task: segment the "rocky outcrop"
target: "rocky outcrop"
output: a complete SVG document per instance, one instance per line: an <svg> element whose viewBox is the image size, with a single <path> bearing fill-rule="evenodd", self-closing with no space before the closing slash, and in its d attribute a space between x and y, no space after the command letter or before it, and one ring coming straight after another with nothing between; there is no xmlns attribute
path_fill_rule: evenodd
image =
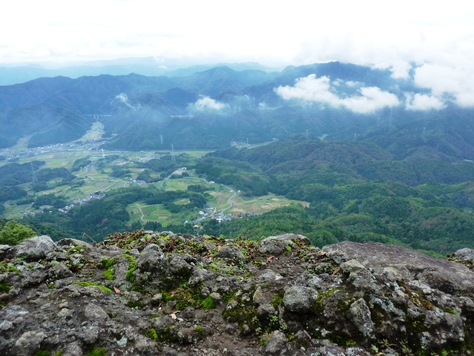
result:
<svg viewBox="0 0 474 356"><path fill-rule="evenodd" d="M38 236L28 239L17 245L13 249L14 255L20 258L24 258L28 260L33 260L43 258L50 252L54 250L57 246L49 236L42 235L44 236Z"/></svg>
<svg viewBox="0 0 474 356"><path fill-rule="evenodd" d="M0 353L4 355L331 355L470 355L474 350L474 275L472 269L472 252L464 249L450 256L455 262L433 258L398 246L344 242L319 249L311 246L305 236L288 234L255 241L243 239L226 240L210 236L196 236L138 231L112 235L101 244L93 245L69 238L55 243L45 236L33 238L13 247L1 246L3 260L0 264Z"/></svg>

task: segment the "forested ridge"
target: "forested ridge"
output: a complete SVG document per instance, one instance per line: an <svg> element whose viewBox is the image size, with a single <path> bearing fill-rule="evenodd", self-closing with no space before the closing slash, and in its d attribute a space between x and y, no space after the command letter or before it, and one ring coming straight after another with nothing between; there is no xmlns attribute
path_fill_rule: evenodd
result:
<svg viewBox="0 0 474 356"><path fill-rule="evenodd" d="M320 246L345 240L359 241L376 241L400 244L418 249L443 253L467 246L473 246L472 233L474 226L472 184L474 177L474 163L463 160L430 159L426 164L418 164L424 157L418 156L400 159L395 155L370 142L329 142L296 139L283 142L273 143L256 149L246 150L229 149L213 153L198 163L198 167L210 167L205 171L207 177L218 180L234 167L244 166L246 171L253 167L252 175L259 178L255 185L256 189L247 189L239 178L234 185L248 194L270 191L290 198L311 202L308 208L295 205L274 210L257 217L250 217L221 224L210 222L204 228L205 233L217 235L267 236L287 232L301 233L309 237L313 244Z"/></svg>

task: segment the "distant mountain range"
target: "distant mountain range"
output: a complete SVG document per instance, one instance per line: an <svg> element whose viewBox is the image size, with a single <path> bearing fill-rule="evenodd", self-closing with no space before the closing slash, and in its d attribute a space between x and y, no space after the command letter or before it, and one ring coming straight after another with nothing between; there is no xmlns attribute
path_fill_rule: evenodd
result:
<svg viewBox="0 0 474 356"><path fill-rule="evenodd" d="M250 70L274 71L282 68L274 68L266 67L257 63L250 62L244 63L206 63L197 61L193 59L171 59L147 57L143 58L126 58L111 60L94 61L64 65L60 65L52 63L32 64L27 63L10 65L0 65L0 85L10 85L22 83L39 78L46 77L66 76L72 78L78 78L84 76L96 76L104 74L113 75L126 75L132 73L148 76L158 76L183 77L191 75L195 73L205 71L217 66L225 65L237 71Z"/></svg>
<svg viewBox="0 0 474 356"><path fill-rule="evenodd" d="M233 141L253 144L297 135L328 140L369 141L396 155L424 154L428 157L442 156L451 159L472 159L474 152L473 127L470 120L474 112L469 108L461 108L448 101L433 97L426 89L418 88L412 79L393 79L390 71L337 62L298 66L290 66L279 72L272 72L256 69L257 65L219 66L201 71L181 70L181 76L146 76L135 74L86 76L73 79L67 77L41 78L24 83L0 87L0 148L12 147L21 137L28 141L28 146L33 147L71 141L82 137L96 118L90 115L108 115L99 119L105 125L105 136L109 139L103 148L132 150L169 149L173 144L176 149L206 148L211 149L228 147Z"/></svg>

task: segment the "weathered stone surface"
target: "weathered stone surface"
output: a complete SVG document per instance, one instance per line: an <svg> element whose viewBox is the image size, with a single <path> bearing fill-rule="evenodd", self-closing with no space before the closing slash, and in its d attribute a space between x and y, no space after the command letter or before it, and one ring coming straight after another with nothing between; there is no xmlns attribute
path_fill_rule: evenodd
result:
<svg viewBox="0 0 474 356"><path fill-rule="evenodd" d="M74 275L72 271L63 263L56 263L58 264L54 264L49 270L48 273L48 277L53 280L66 278L70 277Z"/></svg>
<svg viewBox="0 0 474 356"><path fill-rule="evenodd" d="M238 247L231 245L227 246L225 246L220 249L216 255L216 257L224 258L229 259L234 259L242 261L246 260L245 259L245 257Z"/></svg>
<svg viewBox="0 0 474 356"><path fill-rule="evenodd" d="M469 262L473 262L474 260L474 249L466 248L458 250L457 251L453 253L453 257L462 261Z"/></svg>
<svg viewBox="0 0 474 356"><path fill-rule="evenodd" d="M317 298L318 294L316 290L303 286L290 286L285 292L283 298L283 302L286 310L293 312L301 313L305 313L310 311L313 303Z"/></svg>
<svg viewBox="0 0 474 356"><path fill-rule="evenodd" d="M272 236L268 237L262 240L259 247L259 252L272 255L280 255L289 249L295 246L295 243L302 245L310 245L310 241L305 236L297 234L282 234L284 235Z"/></svg>
<svg viewBox="0 0 474 356"><path fill-rule="evenodd" d="M78 341L74 341L74 342L67 344L64 350L63 356L82 356L83 354L82 348L80 343Z"/></svg>
<svg viewBox="0 0 474 356"><path fill-rule="evenodd" d="M276 315L278 313L277 312L274 306L270 304L260 304L257 309L257 313L256 313L259 318L267 318L272 315Z"/></svg>
<svg viewBox="0 0 474 356"><path fill-rule="evenodd" d="M265 269L267 270L262 271L260 275L259 276L259 280L267 282L274 282L283 279L283 277L278 273L270 269Z"/></svg>
<svg viewBox="0 0 474 356"><path fill-rule="evenodd" d="M99 336L99 327L94 325L86 325L88 326L84 326L77 334L77 337L84 343L89 345L94 344L97 340Z"/></svg>
<svg viewBox="0 0 474 356"><path fill-rule="evenodd" d="M371 319L371 315L370 310L366 303L364 299L361 298L351 304L349 311L349 316L358 330L366 337L372 337L374 330L374 324Z"/></svg>
<svg viewBox="0 0 474 356"><path fill-rule="evenodd" d="M71 238L68 238L58 241L58 245L63 247L65 248L70 247L68 248L75 247L79 247L86 251L90 251L92 250L92 246L88 243L87 242Z"/></svg>
<svg viewBox="0 0 474 356"><path fill-rule="evenodd" d="M135 349L139 355L151 355L156 354L156 346L154 342L148 338L145 337L140 335L136 341L135 344Z"/></svg>
<svg viewBox="0 0 474 356"><path fill-rule="evenodd" d="M341 270L346 273L355 272L365 269L365 268L362 264L355 260L350 260L341 264Z"/></svg>
<svg viewBox="0 0 474 356"><path fill-rule="evenodd" d="M30 260L37 260L46 257L47 254L57 248L56 244L49 236L43 235L41 236L37 236L30 239L25 240L21 243L13 247L14 253L17 257L21 257Z"/></svg>
<svg viewBox="0 0 474 356"><path fill-rule="evenodd" d="M179 276L190 276L193 270L193 266L187 262L185 256L177 256L173 258L172 258L169 264L169 268L168 270L171 274Z"/></svg>
<svg viewBox="0 0 474 356"><path fill-rule="evenodd" d="M25 356L34 354L36 350L38 350L42 342L46 337L45 333L41 331L27 331L21 335L15 343L15 350L17 355L25 355Z"/></svg>
<svg viewBox="0 0 474 356"><path fill-rule="evenodd" d="M212 278L213 273L207 270L199 268L200 267L197 267L193 268L192 273L189 279L188 283L193 286L198 285L211 278Z"/></svg>
<svg viewBox="0 0 474 356"><path fill-rule="evenodd" d="M0 260L3 260L8 254L11 251L12 247L8 245L6 245L0 244Z"/></svg>
<svg viewBox="0 0 474 356"><path fill-rule="evenodd" d="M265 355L286 355L287 353L287 345L286 338L285 334L278 330L275 330L271 335L265 348Z"/></svg>
<svg viewBox="0 0 474 356"><path fill-rule="evenodd" d="M103 322L109 319L109 317L107 313L99 306L95 304L91 303L85 307L84 313L86 320L88 320L92 322Z"/></svg>
<svg viewBox="0 0 474 356"><path fill-rule="evenodd" d="M446 291L456 291L461 292L474 293L474 272L463 265L444 260L431 258L425 254L393 245L387 245L379 243L368 243L364 244L347 241L333 245L326 246L322 249L336 261L345 262L343 261L356 260L367 268L371 268L377 273L383 273L384 268L390 267L398 271L405 281L417 279L419 274L425 272L422 276L423 280L429 285L434 288Z"/></svg>
<svg viewBox="0 0 474 356"><path fill-rule="evenodd" d="M162 251L160 250L153 249L146 252L138 258L136 265L138 269L142 271L153 272L157 272L163 269L164 263L166 259Z"/></svg>
<svg viewBox="0 0 474 356"><path fill-rule="evenodd" d="M63 350L63 355L83 355L95 348L105 348L108 354L149 355L165 354L186 355L302 355L368 355L376 352L385 355L420 354L438 353L442 350L459 350L458 355L468 355L472 348L471 333L474 328L473 272L462 264L469 266L471 262L454 257L457 263L434 259L400 247L371 244L344 243L325 247L323 251L309 247L292 235L279 241L289 241L293 243L283 245L286 252L279 255L260 252L261 244L187 235L150 233L146 235L134 232L114 235L102 244L81 246L72 241L60 242L57 248L38 260L9 257L2 262L0 275L0 355L34 355L39 351L46 351L53 355ZM245 252L246 260L238 259L216 258L215 250L226 251L226 246L232 246L229 251ZM206 242L215 246L211 251L203 247Z"/></svg>
<svg viewBox="0 0 474 356"><path fill-rule="evenodd" d="M156 251L160 254L161 254L163 259L164 255L160 247L156 244L148 244L142 251L143 255L144 254L150 251Z"/></svg>

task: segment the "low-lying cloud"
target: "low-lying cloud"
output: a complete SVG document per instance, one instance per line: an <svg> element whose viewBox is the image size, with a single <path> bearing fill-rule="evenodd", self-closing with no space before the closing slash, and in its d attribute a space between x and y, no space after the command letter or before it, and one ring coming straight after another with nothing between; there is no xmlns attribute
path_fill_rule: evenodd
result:
<svg viewBox="0 0 474 356"><path fill-rule="evenodd" d="M418 93L414 94L406 94L406 110L417 111L440 110L446 107L443 101L436 97L432 95L420 94Z"/></svg>
<svg viewBox="0 0 474 356"><path fill-rule="evenodd" d="M377 87L363 87L359 88L358 95L343 97L339 96L329 78L325 76L317 78L315 74L311 74L308 76L297 79L294 86L280 86L274 90L279 95L286 100L297 99L309 102L315 102L329 105L336 108L343 108L361 114L366 114L371 113L386 107L391 107L398 106L400 103L396 95L382 90ZM356 83L353 82L345 84L353 87Z"/></svg>
<svg viewBox="0 0 474 356"><path fill-rule="evenodd" d="M201 112L206 112L223 115L228 115L236 113L241 111L247 108L251 108L254 104L254 99L246 95L229 95L221 97L221 102L208 96L201 96L195 103L191 104L188 108L189 111L194 113Z"/></svg>
<svg viewBox="0 0 474 356"><path fill-rule="evenodd" d="M434 96L439 97L448 96L458 105L464 107L474 106L474 87L472 84L474 81L474 70L470 70L461 66L456 68L434 64L425 64L415 69L414 81L417 86L430 89Z"/></svg>
<svg viewBox="0 0 474 356"><path fill-rule="evenodd" d="M207 96L205 96L198 99L195 104L194 102L193 109L194 109L198 111L219 111L227 108L228 106L227 104L220 102L217 101Z"/></svg>
<svg viewBox="0 0 474 356"><path fill-rule="evenodd" d="M128 98L127 94L123 93L120 93L114 98L117 99L127 106L128 107L134 110L136 110L136 107L133 106Z"/></svg>

